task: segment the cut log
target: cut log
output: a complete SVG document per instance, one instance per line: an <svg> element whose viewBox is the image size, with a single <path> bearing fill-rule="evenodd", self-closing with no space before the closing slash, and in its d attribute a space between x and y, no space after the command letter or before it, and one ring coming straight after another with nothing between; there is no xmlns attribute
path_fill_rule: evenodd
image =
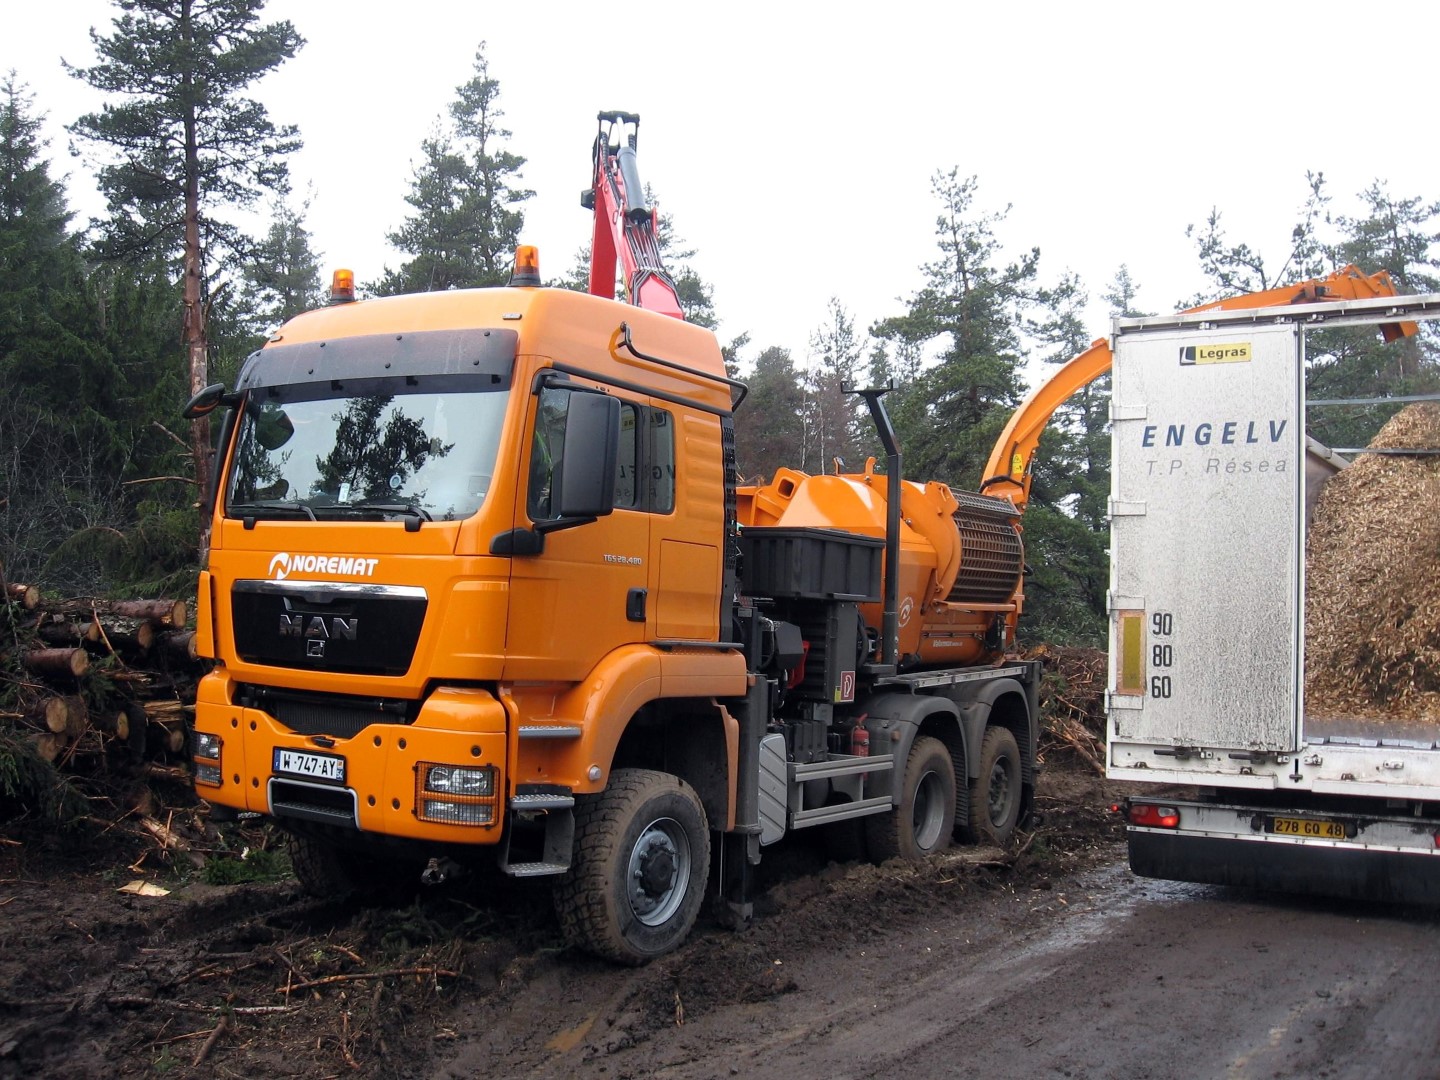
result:
<svg viewBox="0 0 1440 1080"><path fill-rule="evenodd" d="M82 648L52 648L31 651L23 656L24 667L34 674L78 678L88 670L89 658Z"/></svg>
<svg viewBox="0 0 1440 1080"><path fill-rule="evenodd" d="M42 725L50 733L63 734L67 726L68 705L63 697L53 696L44 699L30 710L29 716L38 726Z"/></svg>
<svg viewBox="0 0 1440 1080"><path fill-rule="evenodd" d="M134 600L114 601L83 599L65 601L45 605L46 609L55 613L71 615L87 615L98 614L153 622L167 627L182 628L188 619L188 607L184 601L164 599L160 600Z"/></svg>
<svg viewBox="0 0 1440 1080"><path fill-rule="evenodd" d="M132 630L122 630L108 631L105 636L112 647L118 652L129 654L144 654L149 652L157 637L156 626L149 622L138 622Z"/></svg>
<svg viewBox="0 0 1440 1080"><path fill-rule="evenodd" d="M50 763L55 762L60 755L66 742L61 734L47 733L32 735L29 741L37 756Z"/></svg>
<svg viewBox="0 0 1440 1080"><path fill-rule="evenodd" d="M197 637L194 631L172 631L160 634L160 642L163 649L170 655L182 660L193 661L198 659Z"/></svg>
<svg viewBox="0 0 1440 1080"><path fill-rule="evenodd" d="M44 623L37 627L37 635L48 644L55 646L68 646L98 641L100 637L100 625L92 619L77 621L63 618L59 621Z"/></svg>
<svg viewBox="0 0 1440 1080"><path fill-rule="evenodd" d="M185 627L188 617L187 603L177 600L138 600L136 601L115 601L100 607L100 610L119 616L145 620L169 627L180 628Z"/></svg>
<svg viewBox="0 0 1440 1080"><path fill-rule="evenodd" d="M7 584L6 589L7 596L10 600L21 605L28 610L32 610L39 606L40 600L40 592L37 586L21 584Z"/></svg>

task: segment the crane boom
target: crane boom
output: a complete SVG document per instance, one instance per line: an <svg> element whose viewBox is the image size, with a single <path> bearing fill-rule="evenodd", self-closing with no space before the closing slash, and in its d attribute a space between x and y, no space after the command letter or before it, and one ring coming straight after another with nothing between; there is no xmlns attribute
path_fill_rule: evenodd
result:
<svg viewBox="0 0 1440 1080"><path fill-rule="evenodd" d="M594 168L591 187L582 193L582 205L594 212L589 293L613 299L618 257L623 273L627 301L636 306L683 320L684 316L674 282L664 268L658 239L655 209L646 205L636 162L639 115L620 111L602 111L597 116L599 127L593 149Z"/></svg>
<svg viewBox="0 0 1440 1080"><path fill-rule="evenodd" d="M1042 434L1056 410L1072 395L1111 369L1112 355L1109 338L1101 338L1070 360L1041 385L1016 410L997 441L984 470L980 491L1006 498L1022 511L1028 502L1034 454ZM1352 264L1321 278L1226 298L1183 311L1188 314L1393 296L1398 292L1388 272L1382 271L1367 275ZM1386 342L1413 335L1418 331L1414 321L1384 325L1383 332Z"/></svg>

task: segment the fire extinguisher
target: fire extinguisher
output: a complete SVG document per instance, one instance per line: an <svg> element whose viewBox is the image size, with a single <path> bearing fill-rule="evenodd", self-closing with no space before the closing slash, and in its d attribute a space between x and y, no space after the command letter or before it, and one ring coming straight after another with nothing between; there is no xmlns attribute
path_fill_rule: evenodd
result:
<svg viewBox="0 0 1440 1080"><path fill-rule="evenodd" d="M851 733L851 747L850 752L852 756L863 757L869 757L870 736L865 724L867 718L866 714L862 714L857 718Z"/></svg>

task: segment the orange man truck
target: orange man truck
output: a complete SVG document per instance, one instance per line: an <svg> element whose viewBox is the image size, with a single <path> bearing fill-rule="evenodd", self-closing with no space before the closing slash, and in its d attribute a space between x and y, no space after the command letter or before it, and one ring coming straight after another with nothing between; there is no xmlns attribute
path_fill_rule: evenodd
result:
<svg viewBox="0 0 1440 1080"><path fill-rule="evenodd" d="M541 287L533 249L521 249L510 286L353 301L342 272L330 306L293 318L247 361L233 391L215 385L193 398L187 416L226 406L211 504L211 552L199 584L199 639L216 666L199 687L192 746L197 790L218 812L269 815L288 829L298 878L317 894L365 888L407 864L429 881L482 854L513 876L552 875L558 915L571 942L619 962L640 963L676 947L686 937L708 892L732 919L748 917L753 866L786 831L858 818L872 858L927 856L959 837L1004 841L1029 812L1035 780L1037 664L1006 659L1023 596L1018 502L900 480L900 454L876 391L863 391L889 451L886 471L822 477L783 470L766 486L738 487L731 413L745 388L727 377L715 336L682 320L634 164L636 116L602 113L587 204L595 211L593 295ZM618 258L631 304L612 299Z"/></svg>

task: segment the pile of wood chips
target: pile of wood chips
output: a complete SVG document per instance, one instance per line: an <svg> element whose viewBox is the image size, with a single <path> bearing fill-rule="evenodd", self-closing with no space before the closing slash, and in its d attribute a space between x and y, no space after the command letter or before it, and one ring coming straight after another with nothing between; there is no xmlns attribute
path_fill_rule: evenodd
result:
<svg viewBox="0 0 1440 1080"><path fill-rule="evenodd" d="M1440 724L1440 455L1363 454L1324 486L1310 529L1307 548L1306 675L1307 713L1370 716L1381 712L1402 720ZM1409 405L1385 424L1370 446L1377 449L1440 449L1440 405L1429 402Z"/></svg>

